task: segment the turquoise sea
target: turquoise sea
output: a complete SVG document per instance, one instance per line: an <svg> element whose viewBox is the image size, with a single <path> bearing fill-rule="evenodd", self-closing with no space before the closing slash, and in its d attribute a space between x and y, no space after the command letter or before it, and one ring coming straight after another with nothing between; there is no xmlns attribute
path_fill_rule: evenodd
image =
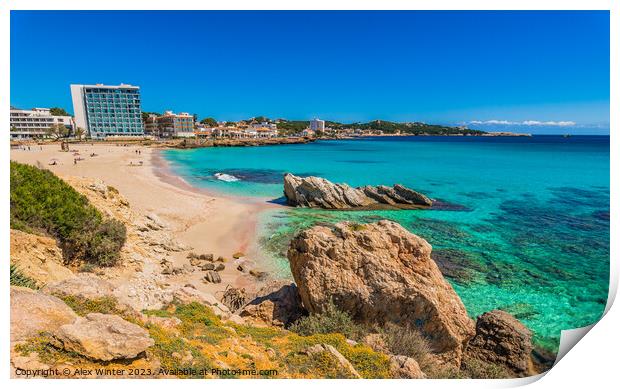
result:
<svg viewBox="0 0 620 389"><path fill-rule="evenodd" d="M261 242L263 259L278 269L280 277L290 277L285 254L287 243L295 232L318 221L353 220L363 222L385 218L394 220L433 244L433 255L461 298L472 318L497 307L513 314L533 330L537 345L553 350L557 349L561 330L583 326L595 322L603 312L608 292L610 251L609 136L534 136L528 137L392 137L320 141L311 144L229 148L208 148L189 150L167 150L163 152L173 171L195 186L246 197L255 197L269 201L282 201L282 175L286 172L302 175L319 175L335 182L345 182L353 186L401 183L446 203L442 209L401 211L330 211L284 208L266 212L261 218ZM237 177L240 181L228 182L217 179L214 173L224 173Z"/></svg>

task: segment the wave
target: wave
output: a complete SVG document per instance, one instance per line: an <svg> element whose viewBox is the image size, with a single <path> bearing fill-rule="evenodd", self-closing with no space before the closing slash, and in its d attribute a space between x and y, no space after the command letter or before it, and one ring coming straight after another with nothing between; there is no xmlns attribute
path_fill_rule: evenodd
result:
<svg viewBox="0 0 620 389"><path fill-rule="evenodd" d="M223 173L215 173L214 176L219 180L227 182L232 182L239 181L239 178L235 177L235 176Z"/></svg>

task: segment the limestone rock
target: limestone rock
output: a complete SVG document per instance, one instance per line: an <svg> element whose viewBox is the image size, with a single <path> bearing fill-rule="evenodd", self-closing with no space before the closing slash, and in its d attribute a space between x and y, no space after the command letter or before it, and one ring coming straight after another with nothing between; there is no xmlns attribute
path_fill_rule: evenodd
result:
<svg viewBox="0 0 620 389"><path fill-rule="evenodd" d="M355 378L361 378L360 374L357 371L351 363L336 349L332 346L328 344L315 344L315 345L308 347L304 352L309 355L311 355L323 352L327 352L333 356L341 367L351 375Z"/></svg>
<svg viewBox="0 0 620 389"><path fill-rule="evenodd" d="M106 361L134 358L154 344L147 331L135 324L129 322L116 315L96 313L91 313L83 317L78 318L74 323L61 326L53 335L57 345L68 351L71 351L95 360Z"/></svg>
<svg viewBox="0 0 620 389"><path fill-rule="evenodd" d="M44 292L49 294L64 295L70 295L87 299L95 299L114 296L115 287L109 282L89 273L81 273L73 278L59 282L46 285L42 290Z"/></svg>
<svg viewBox="0 0 620 389"><path fill-rule="evenodd" d="M216 269L216 265L213 263L208 262L210 263L206 263L200 268L204 271L214 270Z"/></svg>
<svg viewBox="0 0 620 389"><path fill-rule="evenodd" d="M222 302L218 301L216 297L208 293L197 290L197 289L185 286L177 289L173 292L173 298L183 304L188 304L192 302L196 302L210 307L215 314L223 318L228 318L232 312Z"/></svg>
<svg viewBox="0 0 620 389"><path fill-rule="evenodd" d="M390 369L395 378L418 379L425 378L425 375L420 368L417 362L412 358L406 356L400 355L391 355L390 358Z"/></svg>
<svg viewBox="0 0 620 389"><path fill-rule="evenodd" d="M309 312L321 312L331 300L338 308L347 312L358 322L383 325L387 322L417 327L429 340L430 346L438 359L459 366L464 347L474 334L474 323L469 317L460 299L451 286L443 277L437 266L430 256L432 247L423 239L407 231L397 223L384 220L376 223L363 225L340 223L334 226L319 226L303 231L293 238L288 251L288 256L292 273L304 306Z"/></svg>
<svg viewBox="0 0 620 389"><path fill-rule="evenodd" d="M478 317L476 325L476 334L469 343L466 353L467 357L478 359L484 362L502 365L519 377L532 374L532 364L531 355L532 351L531 332L518 320L507 312L499 310L493 310Z"/></svg>
<svg viewBox="0 0 620 389"><path fill-rule="evenodd" d="M10 255L11 263L15 264L24 275L34 280L39 287L51 282L57 282L74 277L73 272L63 265L63 260L62 253L55 240L51 238L27 233L22 231L10 229Z"/></svg>
<svg viewBox="0 0 620 389"><path fill-rule="evenodd" d="M295 321L302 316L303 310L299 296L295 284L284 282L276 282L261 289L257 294L260 296L251 301L241 310L240 315L242 317L254 319L269 325L280 326L286 326Z"/></svg>
<svg viewBox="0 0 620 389"><path fill-rule="evenodd" d="M152 213L148 213L150 214L145 215L146 220L144 224L145 224L145 226L152 230L156 230L154 231L160 230L166 228L166 224L156 215Z"/></svg>
<svg viewBox="0 0 620 389"><path fill-rule="evenodd" d="M218 272L217 272L214 270L208 270L205 275L204 277L204 281L214 283L221 283L221 277Z"/></svg>
<svg viewBox="0 0 620 389"><path fill-rule="evenodd" d="M369 207L374 208L405 208L428 207L432 206L432 200L422 194L398 184L392 187L382 186L368 186L356 188L351 187L346 184L336 184L319 177L300 177L287 173L284 177L284 193L289 205L330 209L345 209Z"/></svg>
<svg viewBox="0 0 620 389"><path fill-rule="evenodd" d="M13 286L10 287L10 316L11 342L25 340L31 337L36 336L41 332L52 332L64 325L73 323L78 317L71 308L58 298L31 289Z"/></svg>
<svg viewBox="0 0 620 389"><path fill-rule="evenodd" d="M156 325L169 330L173 330L181 324L181 320L176 317L167 317L151 316L147 316L144 320L145 325L151 324Z"/></svg>

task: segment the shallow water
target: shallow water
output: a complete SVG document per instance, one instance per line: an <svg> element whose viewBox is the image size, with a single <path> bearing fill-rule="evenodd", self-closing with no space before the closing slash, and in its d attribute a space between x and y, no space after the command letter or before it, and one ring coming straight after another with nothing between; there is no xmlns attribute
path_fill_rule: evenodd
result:
<svg viewBox="0 0 620 389"><path fill-rule="evenodd" d="M318 175L336 182L346 182L352 186L401 183L451 205L441 210L344 212L286 208L267 212L262 216L261 239L264 254L279 270L282 277L290 276L284 254L289 240L296 231L320 221L354 220L364 222L387 218L398 222L411 231L427 239L433 246L433 256L457 291L472 318L490 309L501 308L515 315L533 330L537 344L552 349L557 349L561 330L590 324L600 318L606 301L609 276L609 137L605 136L536 136L529 138L429 137L390 137L335 141L319 141L311 144L234 148L209 148L189 150L168 150L163 153L174 171L193 185L236 195L263 197L274 201L282 196L282 175L286 172L302 175ZM214 177L215 172L236 176L240 181L224 182Z"/></svg>

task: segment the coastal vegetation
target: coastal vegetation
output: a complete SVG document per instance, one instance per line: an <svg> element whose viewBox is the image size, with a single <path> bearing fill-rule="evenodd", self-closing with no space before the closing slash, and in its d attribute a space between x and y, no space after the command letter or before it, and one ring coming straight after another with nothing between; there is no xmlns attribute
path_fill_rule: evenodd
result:
<svg viewBox="0 0 620 389"><path fill-rule="evenodd" d="M343 123L331 121L325 121L325 127L335 130L369 130L377 132L380 131L385 134L429 135L480 135L485 134L485 131L471 129L464 127L449 126L433 124L428 124L420 122L396 122L381 120L376 120L368 122ZM310 121L278 119L277 123L278 129L283 135L297 134L309 127Z"/></svg>
<svg viewBox="0 0 620 389"><path fill-rule="evenodd" d="M63 108L57 107L53 107L51 108L50 109L50 114L56 116L72 116Z"/></svg>
<svg viewBox="0 0 620 389"><path fill-rule="evenodd" d="M204 119L200 120L200 123L203 124L208 127L215 127L218 125L217 120L211 117L206 117L208 118L202 118Z"/></svg>
<svg viewBox="0 0 620 389"><path fill-rule="evenodd" d="M103 266L111 266L116 264L119 258L119 253L126 239L126 227L117 220L104 218L100 211L90 204L86 197L80 194L69 185L49 171L32 166L11 161L10 168L10 222L11 228L52 237L59 242L66 263L77 264L83 262Z"/></svg>
<svg viewBox="0 0 620 389"><path fill-rule="evenodd" d="M69 134L69 130L64 124L60 123L59 124L55 124L51 126L46 130L46 134L53 139L56 140L67 137Z"/></svg>
<svg viewBox="0 0 620 389"><path fill-rule="evenodd" d="M10 263L10 285L19 286L28 288L33 289L37 289L36 281L25 275L22 272L17 265Z"/></svg>
<svg viewBox="0 0 620 389"><path fill-rule="evenodd" d="M474 130L464 127L447 126L432 124L428 124L420 122L404 122L404 123L381 120L376 120L365 123L337 124L333 128L340 129L355 129L381 131L385 134L393 134L397 133L413 135L481 135L485 133L484 131Z"/></svg>

